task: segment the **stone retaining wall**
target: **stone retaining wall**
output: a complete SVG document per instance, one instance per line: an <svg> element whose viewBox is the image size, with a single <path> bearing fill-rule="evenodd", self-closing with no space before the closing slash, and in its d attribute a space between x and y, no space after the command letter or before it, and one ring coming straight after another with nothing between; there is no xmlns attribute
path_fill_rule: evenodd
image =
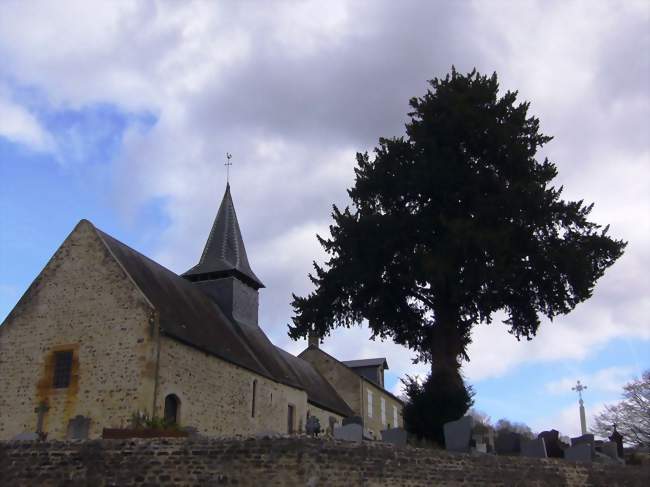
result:
<svg viewBox="0 0 650 487"><path fill-rule="evenodd" d="M211 439L97 440L81 442L0 442L0 483L4 486L144 486L227 485L250 486L335 486L466 486L470 485L493 486L640 486L650 485L650 467L590 465L551 459L535 459L511 457L477 456L414 448L398 448L382 443L352 443L330 440L300 438L227 439Z"/></svg>

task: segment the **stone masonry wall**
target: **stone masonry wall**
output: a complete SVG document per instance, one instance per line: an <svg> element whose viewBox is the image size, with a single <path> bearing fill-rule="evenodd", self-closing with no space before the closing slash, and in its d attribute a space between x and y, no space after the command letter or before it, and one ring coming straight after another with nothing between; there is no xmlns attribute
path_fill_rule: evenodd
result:
<svg viewBox="0 0 650 487"><path fill-rule="evenodd" d="M364 402L363 418L366 430L371 431L374 438L381 439L381 430L387 429L389 424L391 428L403 426L402 413L402 404L397 401L380 388L373 385L365 381L361 381L362 395ZM372 392L372 416L369 415L368 398L368 391ZM385 417L382 421L381 408L381 400L383 399L385 403ZM394 419L393 407L397 407L397 424L395 424Z"/></svg>
<svg viewBox="0 0 650 487"><path fill-rule="evenodd" d="M295 407L294 430L304 429L307 410L307 397L304 391L278 383L163 336L160 345L159 385L157 403L157 414L162 417L165 399L168 394L175 394L180 400L180 426L195 426L201 434L214 435L252 434L263 431L268 432L287 433L289 403ZM255 416L252 415L253 381L256 381Z"/></svg>
<svg viewBox="0 0 650 487"><path fill-rule="evenodd" d="M331 436L333 432L331 431L330 424L330 420L332 417L335 422L335 426L341 426L342 422L343 416L337 414L327 410L320 408L314 404L308 403L308 411L309 415L317 417L319 420L320 426L323 434Z"/></svg>
<svg viewBox="0 0 650 487"><path fill-rule="evenodd" d="M261 439L159 440L98 440L83 442L0 442L0 478L3 486L131 486L154 486L223 485L279 487L291 486L368 487L399 486L403 487L460 486L645 486L650 476L649 467L590 465L551 459L537 459L513 457L475 456L423 449L399 448L377 442L353 443L303 438L265 438Z"/></svg>
<svg viewBox="0 0 650 487"><path fill-rule="evenodd" d="M155 367L154 340L155 328L151 322L152 310L148 303L109 252L90 223L82 220L57 251L0 328L0 439L9 439L22 432L35 432L37 420L36 406L44 401L50 407L44 418L44 429L51 439L64 439L69 420L79 414L91 418L90 437L98 437L103 427L118 427L127 423L132 413L138 410L151 410L152 405ZM71 383L68 388L53 389L54 351L69 350L73 352Z"/></svg>
<svg viewBox="0 0 650 487"><path fill-rule="evenodd" d="M363 379L350 369L319 349L309 347L298 356L311 363L332 385L355 413L363 418L365 428L374 438L379 439L381 430L385 429L389 426L395 427L393 415L393 406L397 406L398 426L403 426L402 413L402 405L383 390ZM372 415L369 415L368 396L368 390L372 391ZM385 400L385 423L382 422L381 409L381 398Z"/></svg>

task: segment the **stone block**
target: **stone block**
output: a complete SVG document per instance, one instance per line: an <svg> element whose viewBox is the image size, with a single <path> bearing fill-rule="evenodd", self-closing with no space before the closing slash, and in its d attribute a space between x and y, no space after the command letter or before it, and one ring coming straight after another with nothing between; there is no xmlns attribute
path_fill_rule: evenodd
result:
<svg viewBox="0 0 650 487"><path fill-rule="evenodd" d="M78 414L76 417L69 421L67 430L66 439L73 440L79 440L88 439L89 432L91 419Z"/></svg>
<svg viewBox="0 0 650 487"><path fill-rule="evenodd" d="M564 458L569 461L587 462L592 463L592 446L587 443L580 443L570 447L564 451Z"/></svg>
<svg viewBox="0 0 650 487"><path fill-rule="evenodd" d="M358 424L353 423L343 426L334 428L334 438L346 441L350 441L361 442L363 439L363 430L362 426Z"/></svg>
<svg viewBox="0 0 650 487"><path fill-rule="evenodd" d="M37 433L33 432L23 432L11 438L12 441L34 441L39 440L39 437Z"/></svg>
<svg viewBox="0 0 650 487"><path fill-rule="evenodd" d="M605 455L609 457L614 459L618 459L618 447L616 442L611 441L605 442L600 446L600 452Z"/></svg>
<svg viewBox="0 0 650 487"><path fill-rule="evenodd" d="M527 457L538 458L547 458L547 453L545 444L545 440L541 438L530 440L522 440L520 444L521 452L521 456Z"/></svg>
<svg viewBox="0 0 650 487"><path fill-rule="evenodd" d="M404 429L400 428L392 428L381 431L382 441L393 444L397 446L405 446L407 443L407 433Z"/></svg>
<svg viewBox="0 0 650 487"><path fill-rule="evenodd" d="M445 442L445 446L448 451L463 452L468 452L470 448L470 443L473 424L473 418L470 416L465 416L456 421L445 423L443 427Z"/></svg>
<svg viewBox="0 0 650 487"><path fill-rule="evenodd" d="M495 441L495 449L497 454L502 455L518 455L521 450L521 436L519 433L509 432L500 432Z"/></svg>

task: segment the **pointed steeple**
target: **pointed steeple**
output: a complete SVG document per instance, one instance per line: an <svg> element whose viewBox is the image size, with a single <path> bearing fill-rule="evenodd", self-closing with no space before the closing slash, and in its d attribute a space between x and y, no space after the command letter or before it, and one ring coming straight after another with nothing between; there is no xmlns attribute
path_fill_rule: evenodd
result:
<svg viewBox="0 0 650 487"><path fill-rule="evenodd" d="M254 273L250 267L230 191L230 185L227 184L223 198L202 254L199 263L182 275L190 281L200 281L216 279L231 276L239 279L256 290L265 286Z"/></svg>

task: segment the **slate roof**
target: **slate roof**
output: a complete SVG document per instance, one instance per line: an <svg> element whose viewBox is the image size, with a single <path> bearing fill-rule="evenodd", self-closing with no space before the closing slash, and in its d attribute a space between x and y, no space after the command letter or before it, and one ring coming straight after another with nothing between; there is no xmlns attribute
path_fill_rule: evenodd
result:
<svg viewBox="0 0 650 487"><path fill-rule="evenodd" d="M235 275L256 289L265 287L252 270L249 263L231 195L229 183L227 184L225 192L202 254L199 263L182 275L190 280L200 280L204 278L212 278L229 275Z"/></svg>
<svg viewBox="0 0 650 487"><path fill-rule="evenodd" d="M350 368L356 368L378 366L383 366L384 371L389 368L386 359L382 357L378 358L362 359L357 360L343 361L340 361Z"/></svg>
<svg viewBox="0 0 650 487"><path fill-rule="evenodd" d="M161 332L189 346L213 355L273 380L305 391L310 402L343 416L352 415L351 410L330 385L310 364L274 346L259 327L239 324L228 319L215 302L192 283L98 229L94 227L98 234L112 254L159 314Z"/></svg>

